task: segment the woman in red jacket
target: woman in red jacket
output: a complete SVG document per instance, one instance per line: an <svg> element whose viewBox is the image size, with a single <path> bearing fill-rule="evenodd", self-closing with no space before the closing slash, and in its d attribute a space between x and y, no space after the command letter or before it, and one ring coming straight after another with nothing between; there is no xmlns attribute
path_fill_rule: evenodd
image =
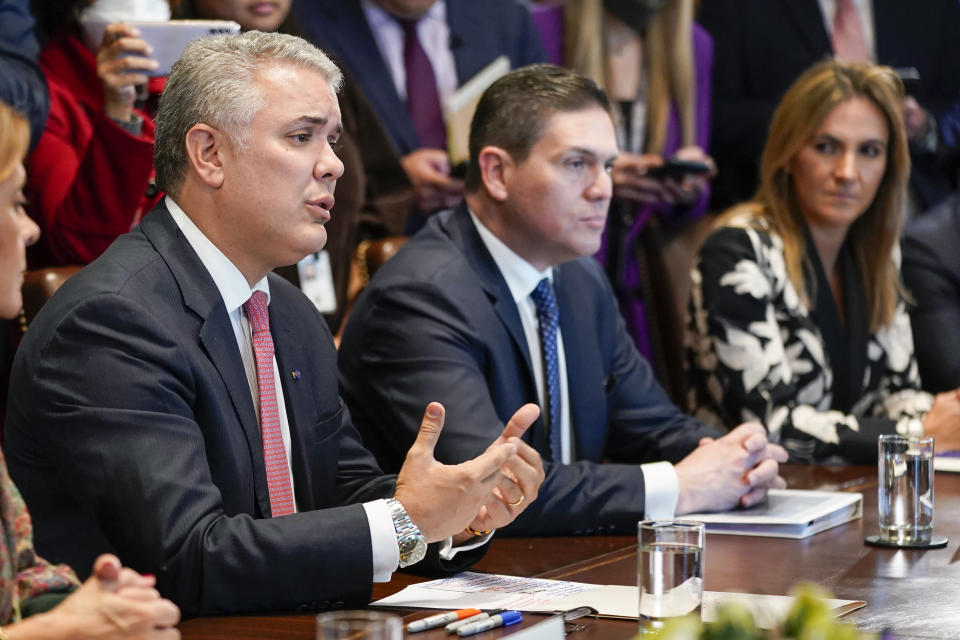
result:
<svg viewBox="0 0 960 640"><path fill-rule="evenodd" d="M38 146L27 159L29 213L42 228L42 240L30 253L31 267L61 264L85 264L99 256L116 237L131 229L156 201L158 195L153 183L153 146L154 126L150 117L134 108L138 86L148 84L148 72L156 68L149 46L134 27L120 23L108 24L101 44L95 52L84 44L80 26L80 13L92 3L88 0L48 0L32 3L39 25L49 36L39 62L48 79L51 105L50 115Z"/></svg>

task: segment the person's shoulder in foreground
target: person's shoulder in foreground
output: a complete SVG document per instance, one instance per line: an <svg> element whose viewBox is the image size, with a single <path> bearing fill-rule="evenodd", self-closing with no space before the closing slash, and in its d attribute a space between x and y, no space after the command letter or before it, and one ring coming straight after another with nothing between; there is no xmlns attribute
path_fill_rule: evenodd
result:
<svg viewBox="0 0 960 640"><path fill-rule="evenodd" d="M338 397L334 346L324 321L305 296L269 272L324 247L335 183L344 170L333 149L341 126L336 94L342 76L321 50L293 36L248 31L245 35L198 40L189 46L172 70L159 108L156 158L158 183L168 195L139 228L117 240L99 260L70 280L37 317L15 361L15 395L6 426L10 468L34 508L38 547L45 555L83 567L101 550L116 550L139 570L156 574L159 591L179 603L185 614L339 606L368 600L373 580L385 581L396 568L419 563L428 572L466 567L483 552L469 531L503 527L524 509L518 492L534 500L543 474L538 455L517 438L537 413L529 406L477 458L456 466L438 465L433 458L433 443L443 424L443 406L428 405L422 431L398 477L384 475L364 447Z"/></svg>
<svg viewBox="0 0 960 640"><path fill-rule="evenodd" d="M930 211L915 217L908 224L902 240L903 254L903 279L914 302L910 312L917 360L924 389L933 393L960 388L960 353L957 329L960 324L960 254L957 250L960 239L960 194L955 194Z"/></svg>
<svg viewBox="0 0 960 640"><path fill-rule="evenodd" d="M416 433L416 407L429 393L450 405L449 427L438 441L438 458L449 463L474 456L517 407L529 402L542 404L546 412L525 437L551 462L539 500L506 530L517 535L631 531L639 517L725 508L761 499L767 486L779 484L776 459L786 459L781 448L768 445L761 425L745 426L722 438L673 406L627 335L608 283L591 256L599 246L612 190L609 170L618 152L607 98L594 82L555 66L537 65L516 70L493 84L482 96L472 123L466 201L458 210L437 216L378 272L351 315L340 351L341 389L367 444L386 468L395 469ZM676 465L640 466L658 460L674 461ZM538 312L536 299L550 301Z"/></svg>

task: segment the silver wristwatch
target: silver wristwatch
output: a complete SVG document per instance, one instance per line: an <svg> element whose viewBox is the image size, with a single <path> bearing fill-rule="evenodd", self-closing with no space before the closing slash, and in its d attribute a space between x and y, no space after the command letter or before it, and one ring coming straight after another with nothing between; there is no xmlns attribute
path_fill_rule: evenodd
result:
<svg viewBox="0 0 960 640"><path fill-rule="evenodd" d="M390 498L385 501L390 511L397 538L399 554L399 567L403 568L414 564L422 560L426 556L427 546L425 538L419 529L412 521L402 504L396 498Z"/></svg>

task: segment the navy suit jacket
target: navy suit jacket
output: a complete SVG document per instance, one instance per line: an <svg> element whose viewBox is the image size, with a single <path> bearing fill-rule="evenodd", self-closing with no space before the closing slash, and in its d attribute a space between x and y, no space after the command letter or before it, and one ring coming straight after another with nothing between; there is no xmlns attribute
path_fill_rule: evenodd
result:
<svg viewBox="0 0 960 640"><path fill-rule="evenodd" d="M33 514L37 552L55 562L65 561L82 572L88 570L97 554L110 551L137 570L156 574L160 591L177 602L185 614L327 607L368 601L373 580L369 526L361 502L393 495L396 477L384 475L362 443L337 393L336 352L327 326L310 301L283 279L270 274L270 322L291 432L292 466L298 514L271 519L259 426L236 339L219 290L162 203L147 216L139 228L119 238L104 255L69 280L44 307L31 326L15 358L5 446L10 470ZM458 555L459 568L472 557Z"/></svg>
<svg viewBox="0 0 960 640"><path fill-rule="evenodd" d="M459 462L477 455L499 436L508 418L525 403L539 403L520 316L506 283L470 219L464 204L459 209L433 215L425 227L379 270L351 313L340 350L341 390L367 445L386 469L396 469L414 438L426 400L444 403L448 416L435 453L440 461ZM644 512L644 477L637 463L663 460L678 461L696 446L701 437L719 435L676 409L656 381L649 365L634 349L601 266L593 258L582 258L555 267L555 282L566 361L577 462L569 465L549 464L539 498L505 531L509 534L629 533ZM524 436L547 458L549 449L542 418Z"/></svg>
<svg viewBox="0 0 960 640"><path fill-rule="evenodd" d="M955 194L930 211L911 220L906 229L902 240L903 258L902 274L906 285L915 302L910 311L917 360L923 389L935 393L960 388L960 269L960 194Z"/></svg>
<svg viewBox="0 0 960 640"><path fill-rule="evenodd" d="M721 170L714 185L715 205L726 206L752 196L757 184L757 167L774 109L789 86L809 66L832 55L832 47L817 0L712 0L702 3L699 21L714 37L715 53L713 84L713 120L711 149ZM916 68L921 80L907 91L937 118L944 146L960 147L960 57L955 48L960 25L960 7L957 0L927 0L919 4L897 0L873 0L876 55L878 63L896 68ZM950 185L943 166L945 159L927 154L915 154L911 180L924 206L931 206L948 193Z"/></svg>
<svg viewBox="0 0 960 640"><path fill-rule="evenodd" d="M421 147L405 102L398 95L388 68L365 17L359 0L294 0L294 11L303 29L311 41L340 58L359 84L383 124L401 156ZM451 34L451 44L458 80L462 85L500 55L507 55L513 68L547 60L539 35L526 8L514 0L446 0L446 12Z"/></svg>

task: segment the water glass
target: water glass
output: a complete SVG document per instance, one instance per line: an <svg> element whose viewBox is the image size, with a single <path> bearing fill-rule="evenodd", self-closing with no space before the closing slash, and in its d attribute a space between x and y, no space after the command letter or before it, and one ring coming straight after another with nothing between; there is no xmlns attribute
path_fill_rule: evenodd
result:
<svg viewBox="0 0 960 640"><path fill-rule="evenodd" d="M641 521L638 525L638 564L639 616L641 633L661 628L666 619L691 614L700 615L703 593L703 556L705 533L704 524L699 521Z"/></svg>
<svg viewBox="0 0 960 640"><path fill-rule="evenodd" d="M316 640L401 640L403 636L403 626L401 618L395 615L379 611L361 610L342 610L319 614L316 618Z"/></svg>
<svg viewBox="0 0 960 640"><path fill-rule="evenodd" d="M934 439L930 437L891 435L880 435L878 443L878 514L881 539L889 544L902 545L917 545L928 544L932 541L934 509Z"/></svg>

